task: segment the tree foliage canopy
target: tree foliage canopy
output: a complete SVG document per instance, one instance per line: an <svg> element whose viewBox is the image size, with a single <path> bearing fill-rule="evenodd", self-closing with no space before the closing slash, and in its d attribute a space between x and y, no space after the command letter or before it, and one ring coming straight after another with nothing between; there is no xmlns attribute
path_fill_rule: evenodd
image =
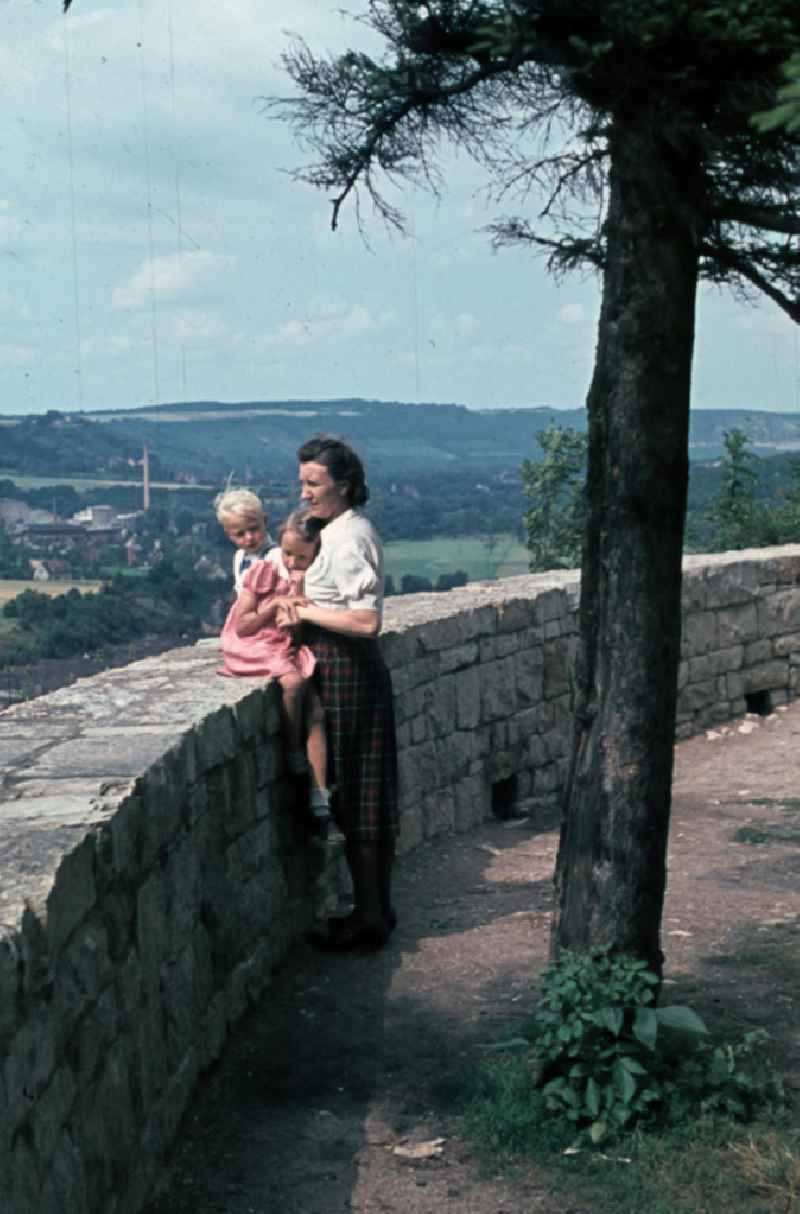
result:
<svg viewBox="0 0 800 1214"><path fill-rule="evenodd" d="M594 201L602 215L611 123L639 114L659 130L663 147L691 157L700 168L699 186L688 185L683 203L697 239L701 273L715 282L763 291L795 320L800 320L799 186L798 131L780 125L758 132L750 118L773 103L788 53L800 53L800 31L795 0L510 0L371 0L363 21L383 38L386 53L380 58L353 50L336 57L317 56L300 40L283 57L301 96L273 102L315 159L296 175L333 194L333 227L345 200L362 188L388 222L402 225L402 215L386 195L385 179L411 178L439 188L438 143L442 135L487 166L501 198L543 196L537 222L509 214L492 226L496 243L524 241L545 251L556 271L582 264L602 268L605 260L605 228L585 205Z"/></svg>

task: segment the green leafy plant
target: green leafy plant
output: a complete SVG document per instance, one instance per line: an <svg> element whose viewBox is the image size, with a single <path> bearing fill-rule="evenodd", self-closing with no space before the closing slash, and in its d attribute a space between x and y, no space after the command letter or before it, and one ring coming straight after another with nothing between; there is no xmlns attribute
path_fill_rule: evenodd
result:
<svg viewBox="0 0 800 1214"><path fill-rule="evenodd" d="M584 954L564 953L548 970L531 1028L535 1080L545 1111L570 1123L596 1143L641 1124L679 1120L708 1111L746 1120L763 1103L779 1103L783 1095L780 1083L764 1060L765 1033L750 1033L738 1045L714 1045L701 1018L687 1006L654 1006L660 981L641 960L596 949Z"/></svg>
<svg viewBox="0 0 800 1214"><path fill-rule="evenodd" d="M585 482L588 441L587 435L572 428L551 425L536 435L544 456L539 462L524 459L521 469L523 492L532 502L524 516L530 560L529 565L532 572L563 568L577 568L581 562L581 550L586 517Z"/></svg>

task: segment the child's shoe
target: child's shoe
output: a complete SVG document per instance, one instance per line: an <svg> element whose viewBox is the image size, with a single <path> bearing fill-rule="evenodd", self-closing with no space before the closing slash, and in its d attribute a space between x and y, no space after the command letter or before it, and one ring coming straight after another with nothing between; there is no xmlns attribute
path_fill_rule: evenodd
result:
<svg viewBox="0 0 800 1214"><path fill-rule="evenodd" d="M315 838L326 843L344 842L344 838L336 826L330 811L330 791L326 789L312 789L310 799L310 810L312 825L312 832Z"/></svg>

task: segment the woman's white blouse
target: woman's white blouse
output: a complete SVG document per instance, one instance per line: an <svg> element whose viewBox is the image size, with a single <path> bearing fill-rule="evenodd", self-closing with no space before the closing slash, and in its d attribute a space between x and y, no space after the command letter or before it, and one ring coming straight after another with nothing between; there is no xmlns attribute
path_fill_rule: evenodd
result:
<svg viewBox="0 0 800 1214"><path fill-rule="evenodd" d="M305 575L304 590L307 597L318 606L341 610L352 609L376 611L382 617L384 590L383 548L377 533L368 519L351 509L338 516L324 527L320 536L320 551Z"/></svg>

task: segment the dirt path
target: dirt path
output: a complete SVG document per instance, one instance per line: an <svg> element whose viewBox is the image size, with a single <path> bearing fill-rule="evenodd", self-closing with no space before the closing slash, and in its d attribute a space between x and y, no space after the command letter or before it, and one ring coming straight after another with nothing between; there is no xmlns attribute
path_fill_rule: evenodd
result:
<svg viewBox="0 0 800 1214"><path fill-rule="evenodd" d="M400 925L388 950L372 957L333 957L300 949L245 1024L196 1100L162 1196L146 1214L476 1214L570 1214L530 1168L508 1181L481 1178L452 1122L453 1093L460 1075L480 1057L480 1045L513 1034L514 1021L529 1014L531 983L545 964L556 834L533 831L530 822L508 822L431 846L400 862L396 894ZM765 719L751 718L681 744L677 751L668 901L663 925L668 978L676 1002L689 1002L711 1022L737 1034L750 1027L765 1026L781 1041L793 1077L800 1075L800 1047L796 1032L800 966L800 703ZM442 1138L441 1154L415 1161L396 1152L401 1148Z"/></svg>

